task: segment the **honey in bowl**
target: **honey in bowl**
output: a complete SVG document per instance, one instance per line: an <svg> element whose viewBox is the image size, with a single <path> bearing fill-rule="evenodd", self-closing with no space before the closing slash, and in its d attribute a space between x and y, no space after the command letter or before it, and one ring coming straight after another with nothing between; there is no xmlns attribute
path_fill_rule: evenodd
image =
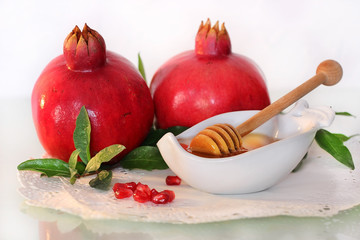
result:
<svg viewBox="0 0 360 240"><path fill-rule="evenodd" d="M278 141L278 139L262 134L258 133L250 133L242 138L242 146L246 149L250 151L263 146L267 145L276 141Z"/></svg>
<svg viewBox="0 0 360 240"><path fill-rule="evenodd" d="M236 155L244 153L272 143L278 141L279 139L265 135L266 134L256 133L251 133L241 138L241 150L229 154L223 155L220 157L227 157ZM207 154L202 152L198 152L192 151L190 147L187 144L181 143L181 146L188 152L201 157L214 158L218 158L219 156L215 156L210 154Z"/></svg>

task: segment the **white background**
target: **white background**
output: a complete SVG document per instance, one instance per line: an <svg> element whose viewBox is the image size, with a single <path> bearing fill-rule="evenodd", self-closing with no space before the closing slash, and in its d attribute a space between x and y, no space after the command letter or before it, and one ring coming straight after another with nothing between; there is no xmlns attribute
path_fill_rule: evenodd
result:
<svg viewBox="0 0 360 240"><path fill-rule="evenodd" d="M277 94L288 91L313 75L317 66L322 60L331 58L340 62L344 69L344 78L336 87L317 89L310 99L310 103L333 105L339 111L348 111L360 117L360 80L360 1L356 0L266 0L140 0L59 0L55 1L43 0L0 0L0 156L2 192L0 203L0 239L39 239L38 221L18 211L23 199L17 191L19 183L16 177L16 166L30 157L41 157L43 150L37 138L31 117L31 110L29 98L35 82L44 67L55 57L62 54L62 44L68 33L78 24L81 29L85 22L103 35L109 50L119 53L137 65L137 52L142 54L148 78L167 60L180 52L194 48L194 39L201 21L210 18L213 23L217 20L224 22L232 40L233 51L250 57L261 67L267 79L268 88L273 99L277 98ZM252 234L256 236L271 236L279 234L278 229L285 229L280 236L296 239L312 239L314 235L319 239L358 239L358 208L350 216L346 214L329 219L289 218L250 219L246 222L239 222L238 231L229 232L230 227L219 227L215 236L230 236ZM359 118L336 117L332 132L340 132L349 135L360 133ZM192 229L204 232L203 225ZM138 233L141 238L148 236ZM139 228L131 226L130 230ZM125 237L133 236L126 233Z"/></svg>
<svg viewBox="0 0 360 240"><path fill-rule="evenodd" d="M344 78L338 87L359 87L360 65L360 1L320 0L291 1L281 0L276 1L254 0L229 1L211 0L204 1L186 0L179 1L159 0L116 0L97 1L93 0L31 1L21 0L17 1L0 0L0 97L30 97L33 86L40 73L50 60L62 53L62 45L65 38L77 24L81 29L85 23L102 34L109 50L119 53L137 65L137 54L140 52L144 62L148 80L152 77L156 70L168 59L181 52L194 48L194 39L201 21L210 18L213 24L217 21L224 22L231 38L233 52L245 55L253 59L262 69L266 77L269 90L285 89L290 90L314 74L317 66L322 60L330 58L340 62L344 70Z"/></svg>

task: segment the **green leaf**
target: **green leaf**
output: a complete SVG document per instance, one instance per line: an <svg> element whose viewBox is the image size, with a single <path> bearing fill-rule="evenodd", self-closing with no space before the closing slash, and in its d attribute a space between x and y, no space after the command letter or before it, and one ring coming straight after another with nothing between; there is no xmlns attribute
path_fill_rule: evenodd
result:
<svg viewBox="0 0 360 240"><path fill-rule="evenodd" d="M144 78L145 82L147 82L146 77L145 71L142 59L141 58L140 53L138 53L138 69L143 78Z"/></svg>
<svg viewBox="0 0 360 240"><path fill-rule="evenodd" d="M176 136L177 135L188 129L188 127L179 126L176 126L165 129L151 129L145 140L143 141L142 146L156 146L156 144L166 133L171 132Z"/></svg>
<svg viewBox="0 0 360 240"><path fill-rule="evenodd" d="M84 106L81 109L79 114L76 120L76 127L73 134L73 138L74 144L76 149L80 149L81 150L80 155L81 160L86 164L87 164L91 157L90 154L90 142L91 126L87 111Z"/></svg>
<svg viewBox="0 0 360 240"><path fill-rule="evenodd" d="M171 132L176 136L188 129L188 127L180 126L175 126L173 127L172 127L165 129L169 132Z"/></svg>
<svg viewBox="0 0 360 240"><path fill-rule="evenodd" d="M77 149L73 151L69 159L68 164L70 169L76 170L76 167L78 158L80 151L80 149Z"/></svg>
<svg viewBox="0 0 360 240"><path fill-rule="evenodd" d="M112 172L111 170L107 171L108 170L103 170L97 174L97 177L91 180L90 179L89 185L94 188L102 190L108 190L110 186L112 178Z"/></svg>
<svg viewBox="0 0 360 240"><path fill-rule="evenodd" d="M343 142L345 142L351 138L352 137L349 137L343 134L333 133L334 137L335 136Z"/></svg>
<svg viewBox="0 0 360 240"><path fill-rule="evenodd" d="M46 158L44 159L36 159L28 160L18 165L17 169L20 170L30 170L40 172L45 175L49 177L56 176L70 177L70 172L68 163L65 162L59 159L50 158Z"/></svg>
<svg viewBox="0 0 360 240"><path fill-rule="evenodd" d="M77 149L73 151L70 157L68 162L70 173L70 183L73 184L75 183L76 179L76 175L78 172L76 168L77 164L78 157L80 152L80 149Z"/></svg>
<svg viewBox="0 0 360 240"><path fill-rule="evenodd" d="M359 136L360 134L356 134L349 136L347 136L343 134L337 134L339 133L335 134L334 132L334 135L338 137L338 138L344 142L345 142L352 138L356 136Z"/></svg>
<svg viewBox="0 0 360 240"><path fill-rule="evenodd" d="M114 144L105 148L100 151L92 158L90 160L87 165L85 169L85 173L94 172L92 171L97 171L100 167L102 163L110 161L113 158L125 149L126 148L122 145L118 144Z"/></svg>
<svg viewBox="0 0 360 240"><path fill-rule="evenodd" d="M347 112L337 112L334 114L342 116L348 116L355 117L355 116Z"/></svg>
<svg viewBox="0 0 360 240"><path fill-rule="evenodd" d="M151 146L140 146L132 151L123 158L120 162L121 166L128 169L133 169L135 168L147 170L160 169L167 169L168 167L161 155L160 152L157 147Z"/></svg>
<svg viewBox="0 0 360 240"><path fill-rule="evenodd" d="M76 169L79 175L82 175L84 173L86 165L82 162L77 162L76 167Z"/></svg>
<svg viewBox="0 0 360 240"><path fill-rule="evenodd" d="M322 129L321 129L317 131L315 138L316 141L319 145L322 148L330 154L337 160L346 166L353 170L354 170L355 167L353 162L352 157L350 152L346 146L344 146L343 141L334 134L333 134L326 130Z"/></svg>
<svg viewBox="0 0 360 240"><path fill-rule="evenodd" d="M164 129L151 129L145 140L143 141L142 145L145 146L156 146L156 144L162 137L162 136L166 134L168 132Z"/></svg>

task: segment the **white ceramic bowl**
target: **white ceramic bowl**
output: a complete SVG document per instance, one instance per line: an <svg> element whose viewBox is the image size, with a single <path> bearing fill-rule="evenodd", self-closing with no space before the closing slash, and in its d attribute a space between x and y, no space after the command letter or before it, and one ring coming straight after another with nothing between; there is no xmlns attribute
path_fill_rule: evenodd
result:
<svg viewBox="0 0 360 240"><path fill-rule="evenodd" d="M192 127L175 137L172 133L168 133L161 138L157 144L162 155L165 161L173 172L183 179L186 183L195 188L206 192L218 194L239 194L255 192L264 190L274 185L283 179L293 170L306 154L314 138L316 131L331 124L335 116L334 112L330 107L309 108L306 101L300 100L287 114L279 114L254 131L255 132L282 139L260 148L238 155L222 158L207 158L197 156L188 152L181 147L180 143L189 144L191 140L195 135L208 126L218 123L227 123L237 126L255 114L258 111L244 111L232 112L218 115L201 122Z"/></svg>

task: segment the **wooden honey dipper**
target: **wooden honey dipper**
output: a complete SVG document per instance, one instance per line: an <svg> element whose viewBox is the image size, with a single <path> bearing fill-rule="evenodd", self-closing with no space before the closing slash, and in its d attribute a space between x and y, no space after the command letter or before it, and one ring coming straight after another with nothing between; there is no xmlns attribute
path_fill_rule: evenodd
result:
<svg viewBox="0 0 360 240"><path fill-rule="evenodd" d="M211 156L218 157L239 153L243 151L241 138L248 134L285 109L313 90L317 87L322 84L327 86L331 86L337 84L341 80L343 73L341 65L337 62L333 60L325 60L317 66L316 75L259 112L235 128L228 124L217 124L208 127L197 134L192 140L189 146L191 151L195 153L199 153Z"/></svg>

